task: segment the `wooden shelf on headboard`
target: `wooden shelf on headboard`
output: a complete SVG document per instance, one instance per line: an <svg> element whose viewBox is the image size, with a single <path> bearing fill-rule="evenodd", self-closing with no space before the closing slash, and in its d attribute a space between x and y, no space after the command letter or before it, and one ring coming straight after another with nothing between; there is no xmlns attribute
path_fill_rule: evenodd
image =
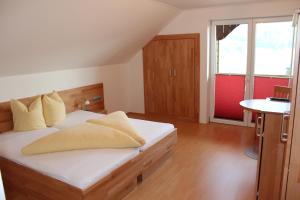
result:
<svg viewBox="0 0 300 200"><path fill-rule="evenodd" d="M100 84L95 84L81 87L67 90L59 91L58 92L61 97L64 101L66 108L67 113L82 109L85 100L89 100L91 104L87 107L90 111L97 112L101 111L105 109L104 102L104 94L103 83L98 83ZM13 129L13 121L12 114L10 106L10 102L4 102L0 104L0 133L3 132L8 131ZM35 97L31 97L20 99L18 99L26 105L28 105L38 96L33 96Z"/></svg>

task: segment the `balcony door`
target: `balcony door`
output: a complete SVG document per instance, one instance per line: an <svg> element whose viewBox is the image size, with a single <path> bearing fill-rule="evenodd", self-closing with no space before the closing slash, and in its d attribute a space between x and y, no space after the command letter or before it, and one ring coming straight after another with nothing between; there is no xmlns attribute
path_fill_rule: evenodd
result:
<svg viewBox="0 0 300 200"><path fill-rule="evenodd" d="M264 98L273 96L274 85L288 86L292 71L291 67L293 40L293 30L291 18L285 17L283 18L271 18L259 19L237 20L215 21L212 24L211 41L211 94L210 121L215 122L239 125L250 126L255 119L255 115L245 111L240 107L239 102L245 99L258 98Z"/></svg>

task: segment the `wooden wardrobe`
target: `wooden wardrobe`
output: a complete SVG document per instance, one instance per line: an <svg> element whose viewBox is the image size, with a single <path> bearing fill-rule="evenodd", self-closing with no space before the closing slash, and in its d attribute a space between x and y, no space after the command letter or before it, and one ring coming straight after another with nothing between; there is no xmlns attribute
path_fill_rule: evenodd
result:
<svg viewBox="0 0 300 200"><path fill-rule="evenodd" d="M143 52L144 80L145 110L146 114L157 114L167 116L171 116L182 119L197 121L199 114L199 80L200 74L199 70L200 54L199 50L200 40L200 34L181 34L179 35L163 35L157 36L144 47Z"/></svg>

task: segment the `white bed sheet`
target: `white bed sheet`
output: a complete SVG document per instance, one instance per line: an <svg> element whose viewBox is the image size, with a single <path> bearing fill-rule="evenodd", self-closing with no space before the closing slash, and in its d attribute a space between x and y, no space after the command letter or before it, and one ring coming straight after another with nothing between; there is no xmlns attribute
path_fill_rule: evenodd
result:
<svg viewBox="0 0 300 200"><path fill-rule="evenodd" d="M146 143L144 146L140 147L140 151L143 151L147 149L161 140L174 131L174 124L156 122L143 120L133 119L130 118L129 120L133 127L137 130L141 137L145 139ZM104 114L100 114L87 111L85 111L79 110L81 111L76 111L68 114L65 120L59 124L54 127L59 129L64 128L72 127L72 126L83 123L90 119L96 119L105 116Z"/></svg>
<svg viewBox="0 0 300 200"><path fill-rule="evenodd" d="M85 122L89 119L96 119L106 115L87 111L79 110L67 114L65 119L61 122L55 125L54 128L61 129L62 129L74 126L80 124L84 123Z"/></svg>
<svg viewBox="0 0 300 200"><path fill-rule="evenodd" d="M120 166L138 155L140 151L137 149L103 149L83 150L63 152L45 154L29 156L25 156L21 154L21 148L42 137L57 131L59 129L53 128L40 129L42 130L22 132L11 132L0 134L0 156L4 157L17 163L35 170L43 174L54 178L84 190L98 181Z"/></svg>
<svg viewBox="0 0 300 200"><path fill-rule="evenodd" d="M164 138L173 132L175 129L173 124L156 122L143 120L135 119L133 119L129 118L131 123L138 132L142 138L144 138L146 142L144 146L140 147L140 151L144 151Z"/></svg>

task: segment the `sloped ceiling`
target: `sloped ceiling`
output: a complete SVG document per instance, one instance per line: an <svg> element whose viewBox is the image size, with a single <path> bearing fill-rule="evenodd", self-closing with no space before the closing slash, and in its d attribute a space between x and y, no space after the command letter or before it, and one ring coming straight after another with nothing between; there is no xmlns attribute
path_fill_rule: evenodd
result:
<svg viewBox="0 0 300 200"><path fill-rule="evenodd" d="M262 2L279 1L288 1L286 0L158 0L156 1L164 2L182 9L189 9L205 7L216 6L228 5L246 3Z"/></svg>
<svg viewBox="0 0 300 200"><path fill-rule="evenodd" d="M127 61L132 55L140 49L155 35L160 31L160 29L179 13L179 9L160 2L149 0L25 0L0 0L0 76L5 76L28 73L32 73L49 71L72 68L78 68L120 63Z"/></svg>

